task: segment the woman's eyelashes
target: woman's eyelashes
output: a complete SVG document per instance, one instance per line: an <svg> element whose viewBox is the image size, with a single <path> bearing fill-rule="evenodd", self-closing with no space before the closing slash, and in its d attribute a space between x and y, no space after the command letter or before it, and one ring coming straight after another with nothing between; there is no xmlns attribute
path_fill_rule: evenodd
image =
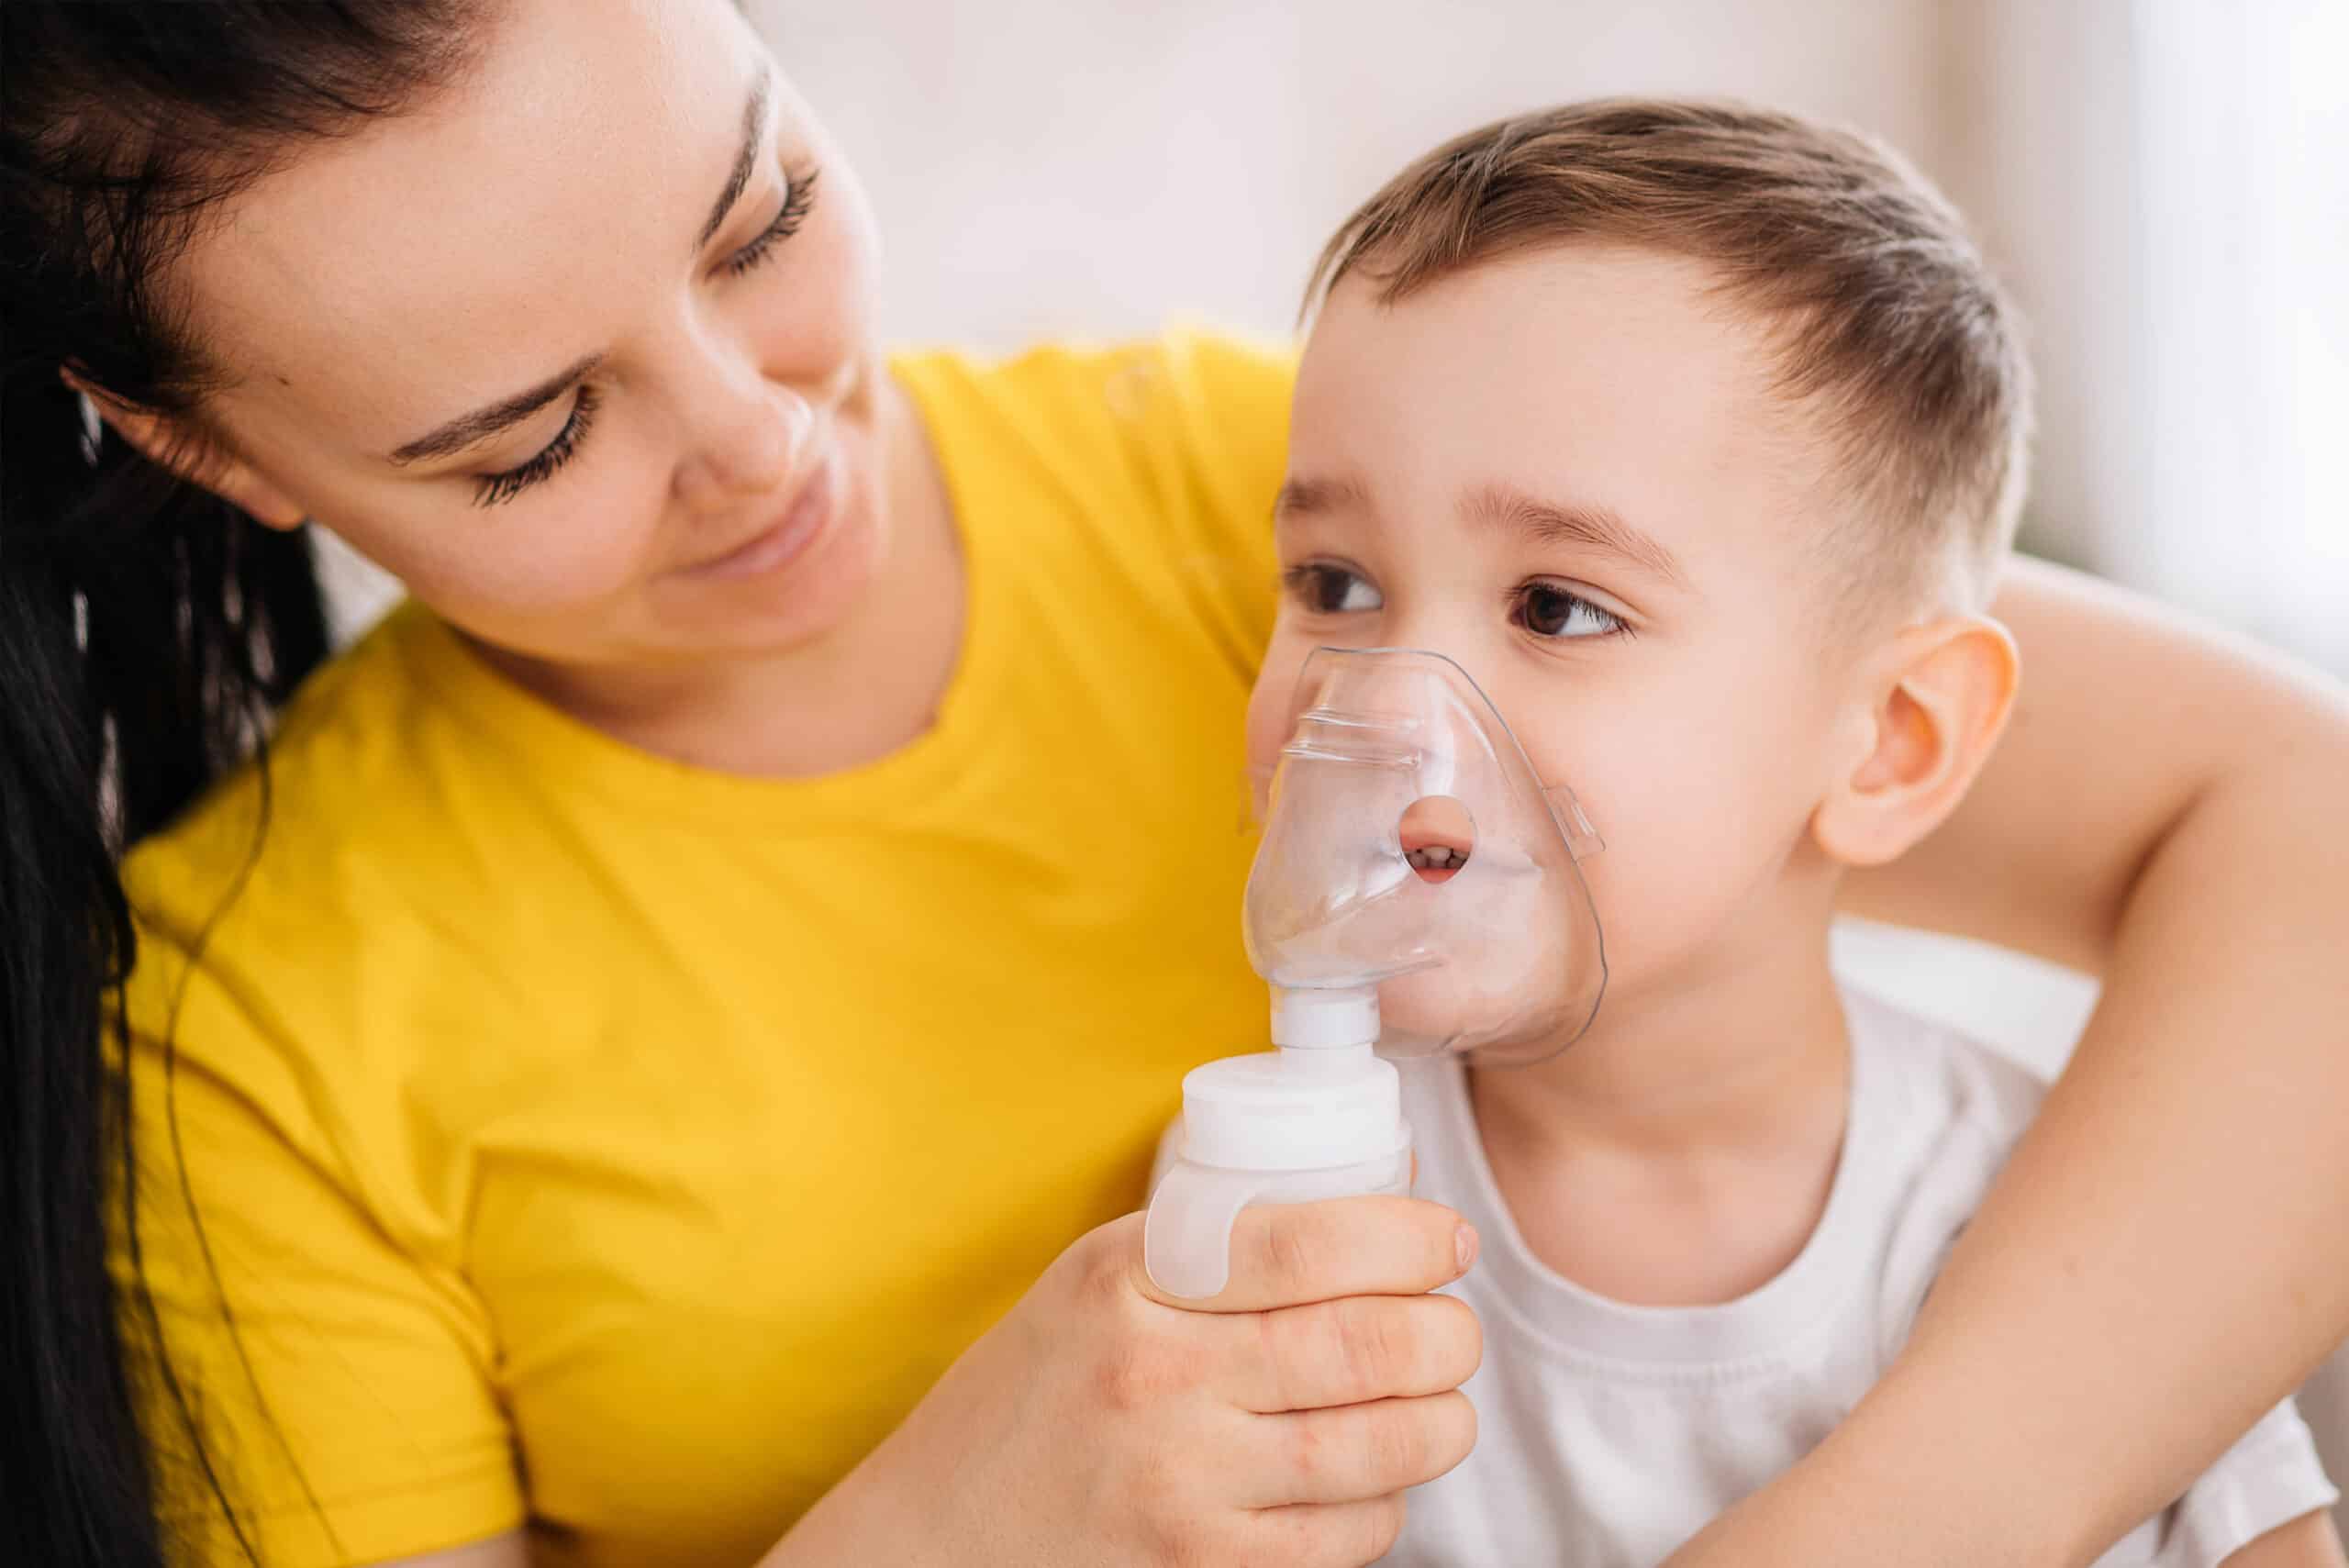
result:
<svg viewBox="0 0 2349 1568"><path fill-rule="evenodd" d="M536 455L512 469L476 478L475 505L484 506L499 505L548 478L570 462L593 422L600 400L593 384L582 384L566 423L551 441Z"/></svg>
<svg viewBox="0 0 2349 1568"><path fill-rule="evenodd" d="M1375 610L1383 606L1383 595L1366 578L1350 567L1330 562L1308 562L1287 569L1283 574L1284 587L1291 598L1306 613L1319 616L1332 616Z"/></svg>
<svg viewBox="0 0 2349 1568"><path fill-rule="evenodd" d="M1509 615L1511 622L1536 638L1557 640L1630 635L1633 628L1625 618L1558 583L1535 580L1520 585L1511 595Z"/></svg>
<svg viewBox="0 0 2349 1568"><path fill-rule="evenodd" d="M551 441L538 453L513 468L475 478L475 505L485 506L502 504L549 478L572 460L590 426L598 403L594 386L583 384L568 420ZM791 177L785 200L775 218L752 239L728 256L721 266L729 276L741 276L767 261L780 244L800 230L813 208L818 170L811 167Z"/></svg>
<svg viewBox="0 0 2349 1568"><path fill-rule="evenodd" d="M812 210L819 170L810 166L802 172L791 175L785 201L775 218L760 233L730 255L723 265L729 274L738 276L757 267L767 259L776 246L798 231Z"/></svg>

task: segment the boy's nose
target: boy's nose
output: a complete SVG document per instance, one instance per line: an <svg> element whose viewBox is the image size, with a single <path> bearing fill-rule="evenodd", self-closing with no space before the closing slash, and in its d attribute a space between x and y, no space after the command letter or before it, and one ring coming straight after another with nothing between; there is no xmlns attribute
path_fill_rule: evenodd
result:
<svg viewBox="0 0 2349 1568"><path fill-rule="evenodd" d="M1391 609L1380 629L1386 645L1442 654L1474 675L1489 661L1493 627L1480 627L1469 607L1448 602L1419 602L1403 606L1399 614Z"/></svg>

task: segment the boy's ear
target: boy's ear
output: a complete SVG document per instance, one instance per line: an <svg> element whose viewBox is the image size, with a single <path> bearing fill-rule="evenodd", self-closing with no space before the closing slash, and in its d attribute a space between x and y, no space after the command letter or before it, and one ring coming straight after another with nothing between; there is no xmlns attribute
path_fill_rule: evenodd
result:
<svg viewBox="0 0 2349 1568"><path fill-rule="evenodd" d="M1986 762L2009 714L2019 674L2019 655L2008 628L1986 617L1961 615L1907 628L1893 639L1873 674L1865 721L1870 741L1855 764L1835 779L1811 818L1814 840L1833 860L1852 866L1890 862L1925 837L1954 810Z"/></svg>
<svg viewBox="0 0 2349 1568"><path fill-rule="evenodd" d="M266 527L286 531L300 527L307 516L303 507L240 459L223 450L217 441L171 417L121 401L67 369L59 373L67 384L88 398L102 420L128 443L160 466L233 503Z"/></svg>

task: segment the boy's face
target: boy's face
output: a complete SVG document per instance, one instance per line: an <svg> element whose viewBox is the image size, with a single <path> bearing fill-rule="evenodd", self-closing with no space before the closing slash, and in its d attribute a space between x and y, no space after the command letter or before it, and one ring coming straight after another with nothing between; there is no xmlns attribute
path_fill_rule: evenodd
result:
<svg viewBox="0 0 2349 1568"><path fill-rule="evenodd" d="M1612 1002L1704 977L1723 963L1774 962L1804 921L1800 889L1832 885L1807 827L1831 778L1851 768L1856 639L1823 633L1838 597L1820 551L1826 452L1770 389L1771 349L1744 309L1705 291L1709 275L1696 264L1639 250L1556 249L1473 268L1386 306L1360 278L1336 289L1310 338L1297 388L1289 475L1275 521L1287 592L1249 717L1252 762L1268 767L1289 731L1299 668L1316 646L1409 646L1450 654L1480 683L1512 728L1547 785L1571 787L1608 848L1584 863L1608 940Z"/></svg>

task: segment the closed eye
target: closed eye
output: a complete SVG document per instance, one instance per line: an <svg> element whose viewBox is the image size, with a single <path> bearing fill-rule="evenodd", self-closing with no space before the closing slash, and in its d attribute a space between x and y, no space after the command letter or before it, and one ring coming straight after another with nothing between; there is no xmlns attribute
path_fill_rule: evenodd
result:
<svg viewBox="0 0 2349 1568"><path fill-rule="evenodd" d="M570 462L591 426L600 402L594 384L582 384L568 418L559 433L537 454L512 469L479 476L475 480L475 505L483 506L500 505L548 478Z"/></svg>
<svg viewBox="0 0 2349 1568"><path fill-rule="evenodd" d="M1369 612L1383 607L1383 595L1364 576L1348 567L1330 562L1307 562L1284 572L1283 585L1292 602L1306 613L1321 617Z"/></svg>
<svg viewBox="0 0 2349 1568"><path fill-rule="evenodd" d="M798 231L812 210L819 171L812 167L791 178L785 199L774 221L725 260L723 264L729 274L740 276L767 261L774 248Z"/></svg>

